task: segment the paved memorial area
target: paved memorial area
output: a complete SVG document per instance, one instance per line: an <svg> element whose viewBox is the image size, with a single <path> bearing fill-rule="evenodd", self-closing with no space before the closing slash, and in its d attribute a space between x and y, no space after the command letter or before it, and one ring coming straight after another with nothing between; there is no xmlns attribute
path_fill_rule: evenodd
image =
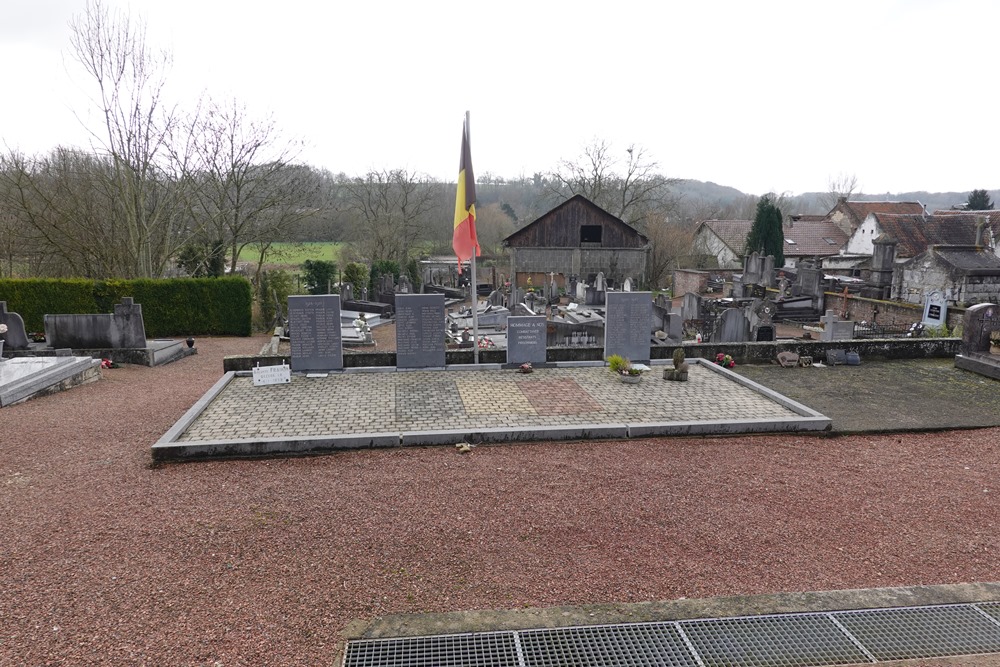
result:
<svg viewBox="0 0 1000 667"><path fill-rule="evenodd" d="M638 385L620 383L604 366L541 368L524 375L513 369L466 369L331 373L324 377L293 375L291 383L255 387L250 376L226 376L154 448L155 459L197 456L248 455L357 447L488 442L694 434L824 430L831 424L828 418L773 391L702 360L692 363L688 382L672 382L661 379L663 366L653 367Z"/></svg>

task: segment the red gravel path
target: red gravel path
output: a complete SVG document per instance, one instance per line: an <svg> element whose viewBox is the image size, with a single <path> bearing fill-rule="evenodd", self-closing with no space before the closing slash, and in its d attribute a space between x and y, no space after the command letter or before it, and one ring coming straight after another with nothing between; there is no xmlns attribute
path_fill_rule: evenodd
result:
<svg viewBox="0 0 1000 667"><path fill-rule="evenodd" d="M127 367L105 371L102 381L0 411L0 665L331 665L347 621L389 613L651 600L753 593L999 580L1000 429L899 436L825 438L793 436L598 442L481 447L464 456L449 448L349 452L314 458L197 463L151 469L149 447L221 374L221 355L256 353L265 339L200 339L200 354L161 368Z"/></svg>

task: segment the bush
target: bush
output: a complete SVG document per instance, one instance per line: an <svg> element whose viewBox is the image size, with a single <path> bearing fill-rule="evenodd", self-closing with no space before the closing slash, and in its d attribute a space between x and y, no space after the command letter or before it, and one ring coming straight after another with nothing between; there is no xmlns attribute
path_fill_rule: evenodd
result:
<svg viewBox="0 0 1000 667"><path fill-rule="evenodd" d="M352 285L355 298L360 300L361 296L361 290L368 285L369 275L367 267L359 263L352 262L345 266L343 274L343 281Z"/></svg>
<svg viewBox="0 0 1000 667"><path fill-rule="evenodd" d="M43 331L45 314L112 313L115 304L125 297L131 297L142 306L144 324L147 337L154 338L175 335L235 335L246 336L252 334L252 293L250 283L241 276L215 279L195 278L119 280L96 281L81 279L18 279L0 280L0 301L6 301L8 310L22 315L27 331Z"/></svg>
<svg viewBox="0 0 1000 667"><path fill-rule="evenodd" d="M329 294L329 286L336 282L337 272L337 264L331 261L323 260L306 260L301 266L304 286L309 293L313 295Z"/></svg>
<svg viewBox="0 0 1000 667"><path fill-rule="evenodd" d="M282 270L272 270L261 273L261 279L257 298L261 316L260 329L265 330L269 329L276 324L277 315L275 301L282 306L282 315L287 313L287 302L288 296L296 292L295 281L290 273Z"/></svg>

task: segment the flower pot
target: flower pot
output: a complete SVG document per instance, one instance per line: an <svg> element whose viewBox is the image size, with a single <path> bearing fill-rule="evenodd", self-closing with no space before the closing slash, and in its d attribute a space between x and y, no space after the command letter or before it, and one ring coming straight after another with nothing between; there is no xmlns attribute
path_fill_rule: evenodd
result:
<svg viewBox="0 0 1000 667"><path fill-rule="evenodd" d="M620 382L627 384L637 384L640 382L642 375L618 375Z"/></svg>
<svg viewBox="0 0 1000 667"><path fill-rule="evenodd" d="M188 348L193 348L194 344L195 341L194 341L193 337L188 337L190 338L187 338L185 342L186 342Z"/></svg>

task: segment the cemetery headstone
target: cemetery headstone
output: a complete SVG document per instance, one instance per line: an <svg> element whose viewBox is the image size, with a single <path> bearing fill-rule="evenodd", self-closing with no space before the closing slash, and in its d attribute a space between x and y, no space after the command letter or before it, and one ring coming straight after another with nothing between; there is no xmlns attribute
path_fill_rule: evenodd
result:
<svg viewBox="0 0 1000 667"><path fill-rule="evenodd" d="M827 310L825 315L820 320L824 326L821 336L822 341L852 340L854 334L854 322L847 320L840 320L835 311Z"/></svg>
<svg viewBox="0 0 1000 667"><path fill-rule="evenodd" d="M507 364L544 363L546 359L547 325L545 316L512 316L507 318Z"/></svg>
<svg viewBox="0 0 1000 667"><path fill-rule="evenodd" d="M683 341L683 318L681 314L680 308L673 308L670 312L667 332L670 339L677 341Z"/></svg>
<svg viewBox="0 0 1000 667"><path fill-rule="evenodd" d="M694 320L701 319L701 314L700 310L701 304L701 297L697 294L690 292L683 294L681 310L684 320Z"/></svg>
<svg viewBox="0 0 1000 667"><path fill-rule="evenodd" d="M627 292L631 292L632 290L632 281L630 277L627 277L624 282L623 285L623 291Z"/></svg>
<svg viewBox="0 0 1000 667"><path fill-rule="evenodd" d="M947 322L947 301L941 291L934 290L930 292L925 298L922 324L927 327L938 327L945 326Z"/></svg>
<svg viewBox="0 0 1000 667"><path fill-rule="evenodd" d="M845 365L847 362L847 354L845 350L841 349L834 349L826 351L826 363L831 366L836 365Z"/></svg>
<svg viewBox="0 0 1000 667"><path fill-rule="evenodd" d="M445 323L445 300L443 294L399 294L396 299L396 355L398 368L419 368L444 367L446 363L444 321Z"/></svg>
<svg viewBox="0 0 1000 667"><path fill-rule="evenodd" d="M604 357L618 354L634 362L647 363L650 359L650 341L652 330L652 294L648 292L608 292L607 297L607 305L605 319L605 340Z"/></svg>
<svg viewBox="0 0 1000 667"><path fill-rule="evenodd" d="M603 271L597 273L594 286L597 291L601 292L606 291L606 280Z"/></svg>
<svg viewBox="0 0 1000 667"><path fill-rule="evenodd" d="M7 301L0 301L0 323L7 325L7 331L0 336L4 341L4 347L9 350L27 349L29 343L24 324L23 318L17 312L7 312Z"/></svg>
<svg viewBox="0 0 1000 667"><path fill-rule="evenodd" d="M777 354L777 360L780 366L787 368L798 366L800 356L796 353L788 351L783 351Z"/></svg>
<svg viewBox="0 0 1000 667"><path fill-rule="evenodd" d="M586 303L587 293L587 285L582 282L577 282L575 288L576 299L580 302Z"/></svg>
<svg viewBox="0 0 1000 667"><path fill-rule="evenodd" d="M720 320L719 336L718 343L747 342L750 337L750 329L749 322L740 308L729 308L722 312Z"/></svg>
<svg viewBox="0 0 1000 667"><path fill-rule="evenodd" d="M343 353L341 327L341 299L339 295L293 295L288 297L288 318L290 331L291 369L295 371L317 371L343 369Z"/></svg>
<svg viewBox="0 0 1000 667"><path fill-rule="evenodd" d="M963 334L961 346L961 354L967 356L975 355L990 354L991 346L991 333L1000 330L1000 307L996 304L985 303L975 305L967 309L963 317Z"/></svg>
<svg viewBox="0 0 1000 667"><path fill-rule="evenodd" d="M342 286L341 293L342 299L345 301L354 301L353 287L353 283L347 283Z"/></svg>

